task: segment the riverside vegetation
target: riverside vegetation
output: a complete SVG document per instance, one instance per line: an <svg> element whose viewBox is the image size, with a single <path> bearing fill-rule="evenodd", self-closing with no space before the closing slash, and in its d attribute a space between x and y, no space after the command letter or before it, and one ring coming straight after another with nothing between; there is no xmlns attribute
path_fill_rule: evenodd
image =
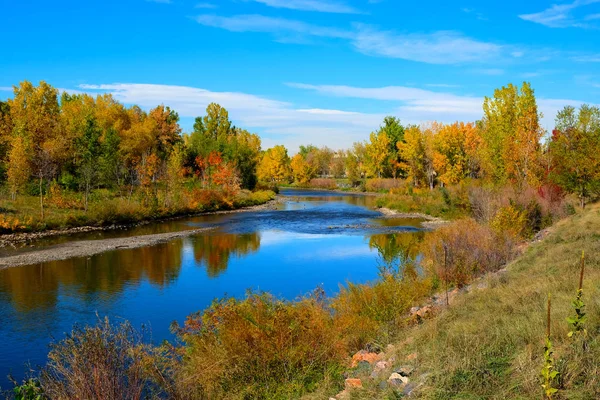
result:
<svg viewBox="0 0 600 400"><path fill-rule="evenodd" d="M566 318L573 314L568 305L576 292L577 256L583 250L589 255L587 277L597 279L597 225L600 221L598 206L584 207L596 195L600 182L600 112L596 107L566 108L556 117L556 128L545 144L533 91L526 83L521 89L509 84L484 101L484 118L476 123L403 127L396 118L387 118L366 144L355 144L351 151L334 153L328 161L316 163L317 155L332 152L308 146L290 160L283 145L268 149L256 158L256 179L269 185L285 184L326 185L336 176L344 177L349 186L387 192L378 199L380 205L403 212L422 212L454 220L425 236L417 256L407 254L399 265L381 270L379 281L364 285L346 284L335 297L327 297L319 289L297 302L284 301L265 293L250 293L243 299L228 298L215 301L208 309L189 316L184 323L171 326L177 341L153 346L130 324L114 325L106 319L91 327L79 327L51 347L48 364L13 391L20 398L174 398L322 398L340 392L347 377L347 389L338 398L402 398L407 385L400 378L388 380L389 374L418 376L413 392L422 398L537 398L543 394L540 375L544 362L545 325L544 310L547 292L553 292L552 325L552 355L548 346L545 359L558 373L549 372L545 395L572 398L597 398L600 391L595 360L600 350L592 333L598 331L594 301L586 305L589 313L586 346L573 345L569 330ZM415 314L411 309L425 304L430 296L456 288L469 293L453 297L450 308ZM380 376L361 363L352 367L350 356L361 350L387 358ZM133 163L128 172L139 179L138 189L145 197L160 193L158 183L142 184L143 173ZM518 256L522 243L550 226L550 236ZM186 141L193 144L192 138L211 121L210 115L199 121ZM484 290L473 290L473 282L489 273ZM598 297L594 291L583 285L591 300ZM410 368L401 374L394 369L408 363ZM575 214L574 197L582 211ZM493 274L508 264L505 273Z"/></svg>

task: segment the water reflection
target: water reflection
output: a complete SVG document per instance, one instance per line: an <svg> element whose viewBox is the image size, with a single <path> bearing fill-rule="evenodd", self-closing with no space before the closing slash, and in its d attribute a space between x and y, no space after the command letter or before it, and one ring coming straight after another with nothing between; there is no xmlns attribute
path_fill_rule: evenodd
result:
<svg viewBox="0 0 600 400"><path fill-rule="evenodd" d="M206 272L209 277L214 278L218 276L227 269L231 256L235 256L240 257L258 251L260 246L260 235L255 232L247 234L210 234L194 238L192 246L193 246L194 257L197 263L206 267Z"/></svg>

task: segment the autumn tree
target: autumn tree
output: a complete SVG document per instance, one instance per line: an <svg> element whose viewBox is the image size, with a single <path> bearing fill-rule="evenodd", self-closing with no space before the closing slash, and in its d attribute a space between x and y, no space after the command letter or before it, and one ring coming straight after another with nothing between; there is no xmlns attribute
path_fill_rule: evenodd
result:
<svg viewBox="0 0 600 400"><path fill-rule="evenodd" d="M24 140L22 136L16 136L12 142L11 149L9 153L9 167L7 173L12 200L16 199L17 194L21 193L27 182L31 174L30 167L28 160L27 148Z"/></svg>
<svg viewBox="0 0 600 400"><path fill-rule="evenodd" d="M399 167L407 173L407 178L415 186L428 186L431 190L434 184L435 172L433 167L432 140L431 136L432 134L430 129L422 129L419 126L413 125L407 127L404 131L403 141L397 143L398 154L402 161Z"/></svg>
<svg viewBox="0 0 600 400"><path fill-rule="evenodd" d="M299 153L292 157L290 164L291 172L293 178L295 182L302 184L307 184L312 179L316 176L316 172L314 168L308 163L301 153Z"/></svg>
<svg viewBox="0 0 600 400"><path fill-rule="evenodd" d="M556 128L553 133L549 147L552 163L550 174L551 179L567 191L579 195L581 208L585 207L587 199L600 191L600 108L583 104L578 111L573 106L568 106L559 112L556 118Z"/></svg>
<svg viewBox="0 0 600 400"><path fill-rule="evenodd" d="M388 164L390 156L390 151L389 147L390 143L390 139L385 131L380 131L370 133L370 140L366 145L366 154L367 168L371 176L376 176L380 179Z"/></svg>
<svg viewBox="0 0 600 400"><path fill-rule="evenodd" d="M13 128L12 119L8 102L0 101L0 183L4 181L6 177L6 173L8 166L8 160L11 147L11 141Z"/></svg>
<svg viewBox="0 0 600 400"><path fill-rule="evenodd" d="M538 111L533 90L529 84L525 82L520 89L512 84L495 90L493 98L485 97L483 106L484 112L484 117L482 121L483 131L483 156L485 171L488 177L497 183L503 183L510 180L521 186L524 182L533 185L539 184L540 148L540 140L543 134L539 121L541 117Z"/></svg>
<svg viewBox="0 0 600 400"><path fill-rule="evenodd" d="M282 144L266 150L258 166L257 174L259 180L264 182L279 183L287 181L289 179L290 175L289 165L290 161L286 148Z"/></svg>
<svg viewBox="0 0 600 400"><path fill-rule="evenodd" d="M366 148L364 143L360 142L353 143L353 148L346 151L345 160L345 170L347 178L349 179L351 183L356 184L361 180L366 177L367 172L366 165Z"/></svg>
<svg viewBox="0 0 600 400"><path fill-rule="evenodd" d="M469 177L475 177L477 163L473 160L476 156L479 147L480 139L479 133L475 124L469 123L457 122L449 125L441 125L437 133L434 138L434 152L433 159L434 167L438 174L438 179L445 185L457 184Z"/></svg>
<svg viewBox="0 0 600 400"><path fill-rule="evenodd" d="M399 144L404 141L405 129L398 118L391 116L384 117L383 125L380 127L379 132L385 132L389 140L388 149L389 156L387 170L388 168L388 176L392 176L394 179L403 173L402 167L403 165L403 160L398 148Z"/></svg>

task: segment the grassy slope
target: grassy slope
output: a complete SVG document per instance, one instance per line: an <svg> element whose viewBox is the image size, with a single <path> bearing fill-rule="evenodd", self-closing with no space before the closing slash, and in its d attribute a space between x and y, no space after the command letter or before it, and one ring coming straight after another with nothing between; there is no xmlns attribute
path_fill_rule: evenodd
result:
<svg viewBox="0 0 600 400"><path fill-rule="evenodd" d="M542 394L538 379L542 364L545 329L545 307L548 293L552 293L552 337L557 365L561 373L561 390L555 398L582 399L596 399L600 398L600 247L600 206L594 205L584 212L562 221L552 228L550 235L541 242L531 245L523 255L509 265L505 275L488 277L488 289L476 289L457 297L450 309L442 311L438 316L417 327L407 328L403 335L410 344L398 345L397 364L411 363L418 368L413 375L415 382L424 381L424 385L415 393L417 398L434 399L540 399ZM584 286L584 299L588 316L587 323L589 350L584 352L567 337L569 327L564 319L573 314L571 303L576 293L579 271L579 261L582 249L586 253L587 265ZM396 398L390 390L383 391L376 388L379 382L367 379L364 391L354 393L353 398ZM406 355L416 352L418 356L415 362L406 362Z"/></svg>

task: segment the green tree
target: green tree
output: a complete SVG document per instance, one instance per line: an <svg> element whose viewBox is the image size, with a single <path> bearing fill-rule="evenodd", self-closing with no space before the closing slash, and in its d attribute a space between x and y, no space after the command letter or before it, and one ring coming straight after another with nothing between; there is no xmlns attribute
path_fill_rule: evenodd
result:
<svg viewBox="0 0 600 400"><path fill-rule="evenodd" d="M101 152L101 147L100 143L101 131L94 117L90 114L86 119L85 127L82 134L77 141L77 148L79 159L78 165L84 191L84 203L85 211L88 211L88 206L89 196L93 182L97 176L98 172L97 162Z"/></svg>
<svg viewBox="0 0 600 400"><path fill-rule="evenodd" d="M580 206L584 208L588 198L600 191L600 108L582 104L578 112L571 106L566 107L558 113L556 120L556 128L553 133L549 147L552 165L550 175L551 179L568 192L577 194L580 200Z"/></svg>

